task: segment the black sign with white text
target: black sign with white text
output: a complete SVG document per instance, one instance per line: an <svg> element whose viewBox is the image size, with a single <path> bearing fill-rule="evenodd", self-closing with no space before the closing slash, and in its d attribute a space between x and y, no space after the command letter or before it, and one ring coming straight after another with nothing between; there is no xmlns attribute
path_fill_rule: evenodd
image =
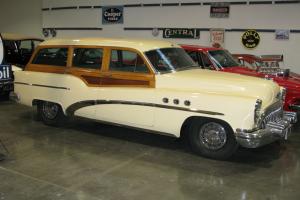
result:
<svg viewBox="0 0 300 200"><path fill-rule="evenodd" d="M163 38L176 38L193 39L199 39L200 37L200 30L196 29L188 28L167 28L163 29Z"/></svg>
<svg viewBox="0 0 300 200"><path fill-rule="evenodd" d="M0 65L0 81L4 81L11 80L12 78L12 70L10 65Z"/></svg>
<svg viewBox="0 0 300 200"><path fill-rule="evenodd" d="M123 24L123 6L103 6L102 9L102 24Z"/></svg>

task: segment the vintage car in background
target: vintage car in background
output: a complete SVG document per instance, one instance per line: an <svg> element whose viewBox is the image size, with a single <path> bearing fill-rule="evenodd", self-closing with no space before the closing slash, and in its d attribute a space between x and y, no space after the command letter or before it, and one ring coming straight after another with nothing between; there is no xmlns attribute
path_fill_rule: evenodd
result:
<svg viewBox="0 0 300 200"><path fill-rule="evenodd" d="M46 125L58 125L63 123L66 117L78 116L100 121L132 127L157 133L161 133L176 137L186 136L194 151L201 155L216 159L225 159L229 157L235 152L239 145L250 148L255 148L287 137L292 123L296 123L297 119L295 112L285 112L282 108L285 90L272 81L248 76L199 69L196 64L180 46L166 41L151 40L118 39L100 38L85 38L87 39L49 40L40 44L27 65L24 71L15 72L15 100L30 107L36 104L39 116Z"/></svg>
<svg viewBox="0 0 300 200"><path fill-rule="evenodd" d="M270 58L263 58L250 54L232 54L233 57L236 58L241 65L254 70L265 74L269 74L277 76L281 76L288 77L290 72L290 70L288 69L284 69L280 68L278 59Z"/></svg>
<svg viewBox="0 0 300 200"><path fill-rule="evenodd" d="M28 62L34 50L39 43L43 41L44 40L40 38L27 36L18 34L6 33L1 33L4 49L4 63L14 65L23 69Z"/></svg>
<svg viewBox="0 0 300 200"><path fill-rule="evenodd" d="M204 69L216 70L226 72L241 74L245 75L258 77L262 78L271 79L277 83L281 86L286 88L286 97L284 106L284 110L289 111L300 111L300 79L296 77L286 76L281 76L263 73L264 72L260 72L253 68L240 65L226 49L193 45L181 45L192 58L196 62Z"/></svg>
<svg viewBox="0 0 300 200"><path fill-rule="evenodd" d="M13 89L13 72L23 70L25 66L28 62L35 48L39 43L43 41L43 40L39 38L26 36L17 34L7 33L1 33L1 47L3 55L2 56L3 61L2 62L5 66L0 68L0 79L4 79L0 83L0 96L8 99L10 93ZM5 77L8 73L10 78L1 78L1 73L4 73L5 70Z"/></svg>

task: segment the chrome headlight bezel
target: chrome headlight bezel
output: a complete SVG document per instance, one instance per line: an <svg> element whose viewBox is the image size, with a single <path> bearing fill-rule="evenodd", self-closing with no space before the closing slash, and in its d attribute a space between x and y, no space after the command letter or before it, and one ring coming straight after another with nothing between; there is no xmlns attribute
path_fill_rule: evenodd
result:
<svg viewBox="0 0 300 200"><path fill-rule="evenodd" d="M256 126L260 126L259 125L261 121L263 113L262 115L261 113L262 101L261 99L257 99L255 104L254 113L254 122Z"/></svg>
<svg viewBox="0 0 300 200"><path fill-rule="evenodd" d="M283 87L282 89L281 87L280 96L280 100L282 100L284 102L285 101L287 89Z"/></svg>

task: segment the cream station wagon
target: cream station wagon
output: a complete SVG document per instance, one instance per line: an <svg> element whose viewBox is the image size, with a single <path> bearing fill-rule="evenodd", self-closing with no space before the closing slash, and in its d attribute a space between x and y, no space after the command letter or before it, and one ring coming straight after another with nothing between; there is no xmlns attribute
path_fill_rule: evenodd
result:
<svg viewBox="0 0 300 200"><path fill-rule="evenodd" d="M39 45L25 69L15 73L15 99L21 103L30 106L36 105L39 115L46 125L61 125L66 117L76 116L88 118L99 121L122 125L169 135L176 137L187 136L193 150L200 155L216 159L226 159L234 153L239 145L250 148L255 148L287 137L290 131L291 124L297 121L295 113L282 111L282 107L285 94L285 90L272 81L240 75L199 69L181 47L167 41L99 38L85 38L81 39L58 39L46 41Z"/></svg>

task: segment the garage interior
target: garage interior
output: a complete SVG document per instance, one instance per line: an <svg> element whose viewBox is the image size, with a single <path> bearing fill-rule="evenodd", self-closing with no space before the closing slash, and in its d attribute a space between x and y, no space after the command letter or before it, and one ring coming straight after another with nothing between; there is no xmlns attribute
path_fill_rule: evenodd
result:
<svg viewBox="0 0 300 200"><path fill-rule="evenodd" d="M242 200L255 199L273 200L286 199L300 199L300 122L293 126L291 135L286 142L277 142L255 149L239 148L238 152L227 161L212 160L193 154L185 140L82 119L76 118L61 127L47 126L37 119L35 108L30 108L2 98L0 102L0 153L5 154L6 158L0 162L0 199L11 200L58 200L139 199L238 199ZM290 1L286 3L275 4L275 1L254 1L261 3L252 4L232 4L229 18L221 19L213 19L209 17L209 6L202 5L192 5L195 1L180 1L180 3L191 3L190 6L175 6L171 4L178 1L163 1L170 6L162 6L160 1L155 0L143 1L104 1L92 0L88 2L84 1L33 0L27 1L9 0L0 0L0 32L10 32L36 36L43 38L43 28L56 27L72 27L101 28L101 30L57 30L56 38L73 37L137 37L162 39L162 35L154 36L149 28L166 27L184 27L238 29L256 28L261 29L300 29L299 13L300 1ZM299 63L297 59L300 51L300 32L290 33L290 39L286 41L274 40L274 34L267 31L261 33L261 44L253 50L244 49L240 41L241 31L227 31L225 38L224 47L233 53L272 54L282 54L286 64L293 72L300 73ZM49 10L45 8L93 5L109 5L140 4L138 3L159 4L161 6L137 7L125 7L124 24L110 25L101 25L101 15L98 9L65 9ZM172 40L177 43L210 45L209 31L205 30L200 32L199 40L184 39ZM54 38L50 35L44 39ZM146 30L138 29L147 26ZM244 2L232 0L229 2ZM10 17L12 13L19 13Z"/></svg>

